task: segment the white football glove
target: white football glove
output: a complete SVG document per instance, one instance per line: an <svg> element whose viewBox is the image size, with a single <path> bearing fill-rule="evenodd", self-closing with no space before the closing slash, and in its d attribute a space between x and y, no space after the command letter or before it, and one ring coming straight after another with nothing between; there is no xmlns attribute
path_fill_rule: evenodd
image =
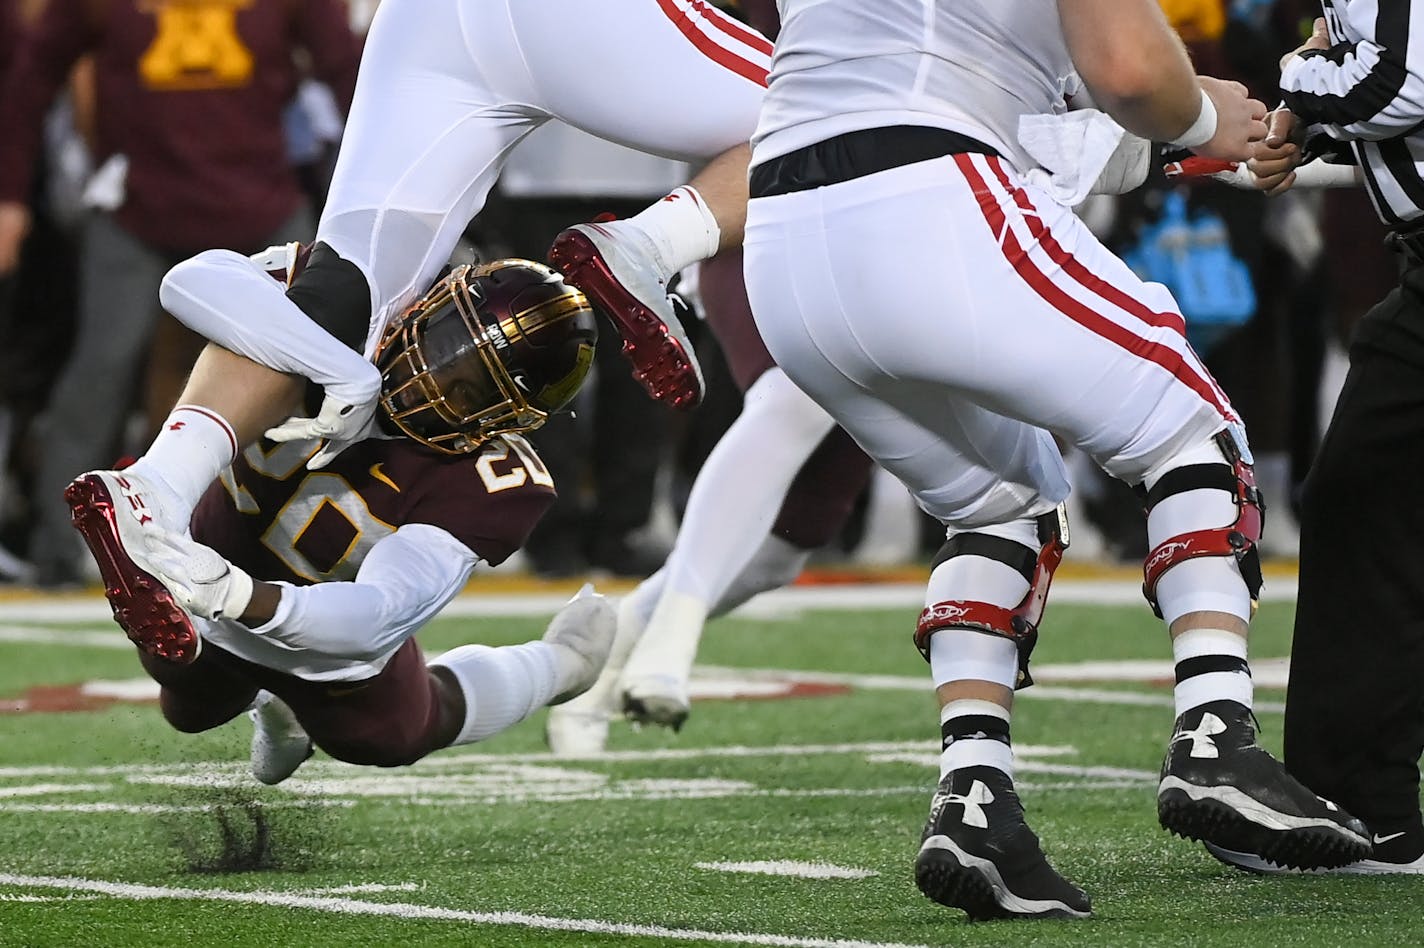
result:
<svg viewBox="0 0 1424 948"><path fill-rule="evenodd" d="M276 442L319 440L324 442L320 449L305 465L310 471L322 468L347 447L368 437L375 432L375 413L378 403L378 396L358 404L333 396L328 388L316 417L292 417L282 424L265 432L266 437Z"/></svg>
<svg viewBox="0 0 1424 948"><path fill-rule="evenodd" d="M247 609L253 594L254 583L249 574L232 564L214 550L193 540L187 536L166 532L148 539L148 559L157 577L185 610L196 616L208 619L238 619Z"/></svg>

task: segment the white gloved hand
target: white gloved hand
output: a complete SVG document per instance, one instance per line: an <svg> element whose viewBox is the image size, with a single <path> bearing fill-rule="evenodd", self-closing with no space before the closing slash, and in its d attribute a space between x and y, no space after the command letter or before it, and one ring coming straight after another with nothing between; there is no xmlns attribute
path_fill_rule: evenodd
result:
<svg viewBox="0 0 1424 948"><path fill-rule="evenodd" d="M265 437L278 442L313 440L325 441L320 449L305 465L310 471L322 468L347 447L370 436L375 430L375 413L378 403L377 397L361 403L345 401L332 395L328 389L316 417L292 417L282 424L265 432Z"/></svg>
<svg viewBox="0 0 1424 948"><path fill-rule="evenodd" d="M165 532L148 539L148 558L155 574L184 609L195 616L210 619L227 618L237 620L247 609L253 595L254 583L248 574L228 561L214 550L195 541L191 537Z"/></svg>

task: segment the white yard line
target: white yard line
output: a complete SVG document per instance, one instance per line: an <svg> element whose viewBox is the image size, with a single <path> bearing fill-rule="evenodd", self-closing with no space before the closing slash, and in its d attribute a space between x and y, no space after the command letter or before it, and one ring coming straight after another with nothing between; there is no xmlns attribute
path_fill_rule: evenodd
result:
<svg viewBox="0 0 1424 948"><path fill-rule="evenodd" d="M137 815L208 812L220 808L214 805L126 804L106 802L50 804L16 803L0 803L0 812L95 814L119 813ZM263 809L271 808L354 807L357 801L340 799L311 799L292 802L262 802Z"/></svg>
<svg viewBox="0 0 1424 948"><path fill-rule="evenodd" d="M443 920L485 925L513 926L537 930L557 931L764 946L775 948L929 948L923 945L746 932L719 932L573 918L564 918L518 912L480 912L398 902L371 902L355 899L308 896L282 892L164 887L68 877L32 876L0 873L0 885L18 888L56 889L136 900L204 901L303 909L336 914L392 917L404 919Z"/></svg>
<svg viewBox="0 0 1424 948"><path fill-rule="evenodd" d="M808 879L860 879L878 876L876 871L850 867L843 867L825 863L777 860L773 861L728 862L694 862L694 868L721 872L784 876Z"/></svg>
<svg viewBox="0 0 1424 948"><path fill-rule="evenodd" d="M774 618L809 610L908 608L918 609L923 603L925 586L921 583L857 583L829 585L793 586L761 594L732 614L750 618ZM568 599L568 593L493 594L480 592L477 582L447 605L440 615L451 617L489 616L496 617L548 616L557 611ZM0 622L107 623L112 615L107 603L100 595L77 598L42 598L0 602ZM1061 578L1054 582L1051 602L1099 605L1144 605L1140 581L1118 580L1079 580ZM1295 601L1296 580L1271 576L1261 594L1268 601Z"/></svg>

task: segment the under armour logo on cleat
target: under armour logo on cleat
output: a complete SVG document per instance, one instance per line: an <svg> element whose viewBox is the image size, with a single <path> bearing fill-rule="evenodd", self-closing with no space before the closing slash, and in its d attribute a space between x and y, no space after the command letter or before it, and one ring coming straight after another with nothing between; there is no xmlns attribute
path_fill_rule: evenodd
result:
<svg viewBox="0 0 1424 948"><path fill-rule="evenodd" d="M983 806L993 802L995 798L990 790L980 781L976 779L972 783L968 793L963 795L952 793L944 794L940 802L941 806L952 803L960 804L964 808L962 824L982 829L987 828L988 822Z"/></svg>
<svg viewBox="0 0 1424 948"><path fill-rule="evenodd" d="M1192 746L1188 756L1195 758L1217 759L1221 754L1211 735L1223 733L1227 728L1220 718L1207 711L1202 717L1196 728L1179 730L1172 738L1171 743L1174 747L1181 740L1191 740Z"/></svg>
<svg viewBox="0 0 1424 948"><path fill-rule="evenodd" d="M141 526L153 520L149 509L140 492L134 488L131 482L122 476L116 479L121 488L122 495L128 502L131 508L131 513Z"/></svg>

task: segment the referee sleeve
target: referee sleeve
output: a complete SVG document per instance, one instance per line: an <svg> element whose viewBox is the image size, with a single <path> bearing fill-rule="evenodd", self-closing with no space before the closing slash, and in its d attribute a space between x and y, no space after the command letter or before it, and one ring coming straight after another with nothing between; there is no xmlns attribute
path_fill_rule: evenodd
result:
<svg viewBox="0 0 1424 948"><path fill-rule="evenodd" d="M1292 112L1312 124L1320 124L1336 139L1380 140L1397 137L1414 129L1424 118L1424 3L1418 6L1410 0L1378 0L1374 3L1358 2L1336 8L1337 14L1346 17L1349 34L1361 37L1358 41L1336 43L1328 50L1310 50L1292 59L1281 74L1283 99Z"/></svg>

